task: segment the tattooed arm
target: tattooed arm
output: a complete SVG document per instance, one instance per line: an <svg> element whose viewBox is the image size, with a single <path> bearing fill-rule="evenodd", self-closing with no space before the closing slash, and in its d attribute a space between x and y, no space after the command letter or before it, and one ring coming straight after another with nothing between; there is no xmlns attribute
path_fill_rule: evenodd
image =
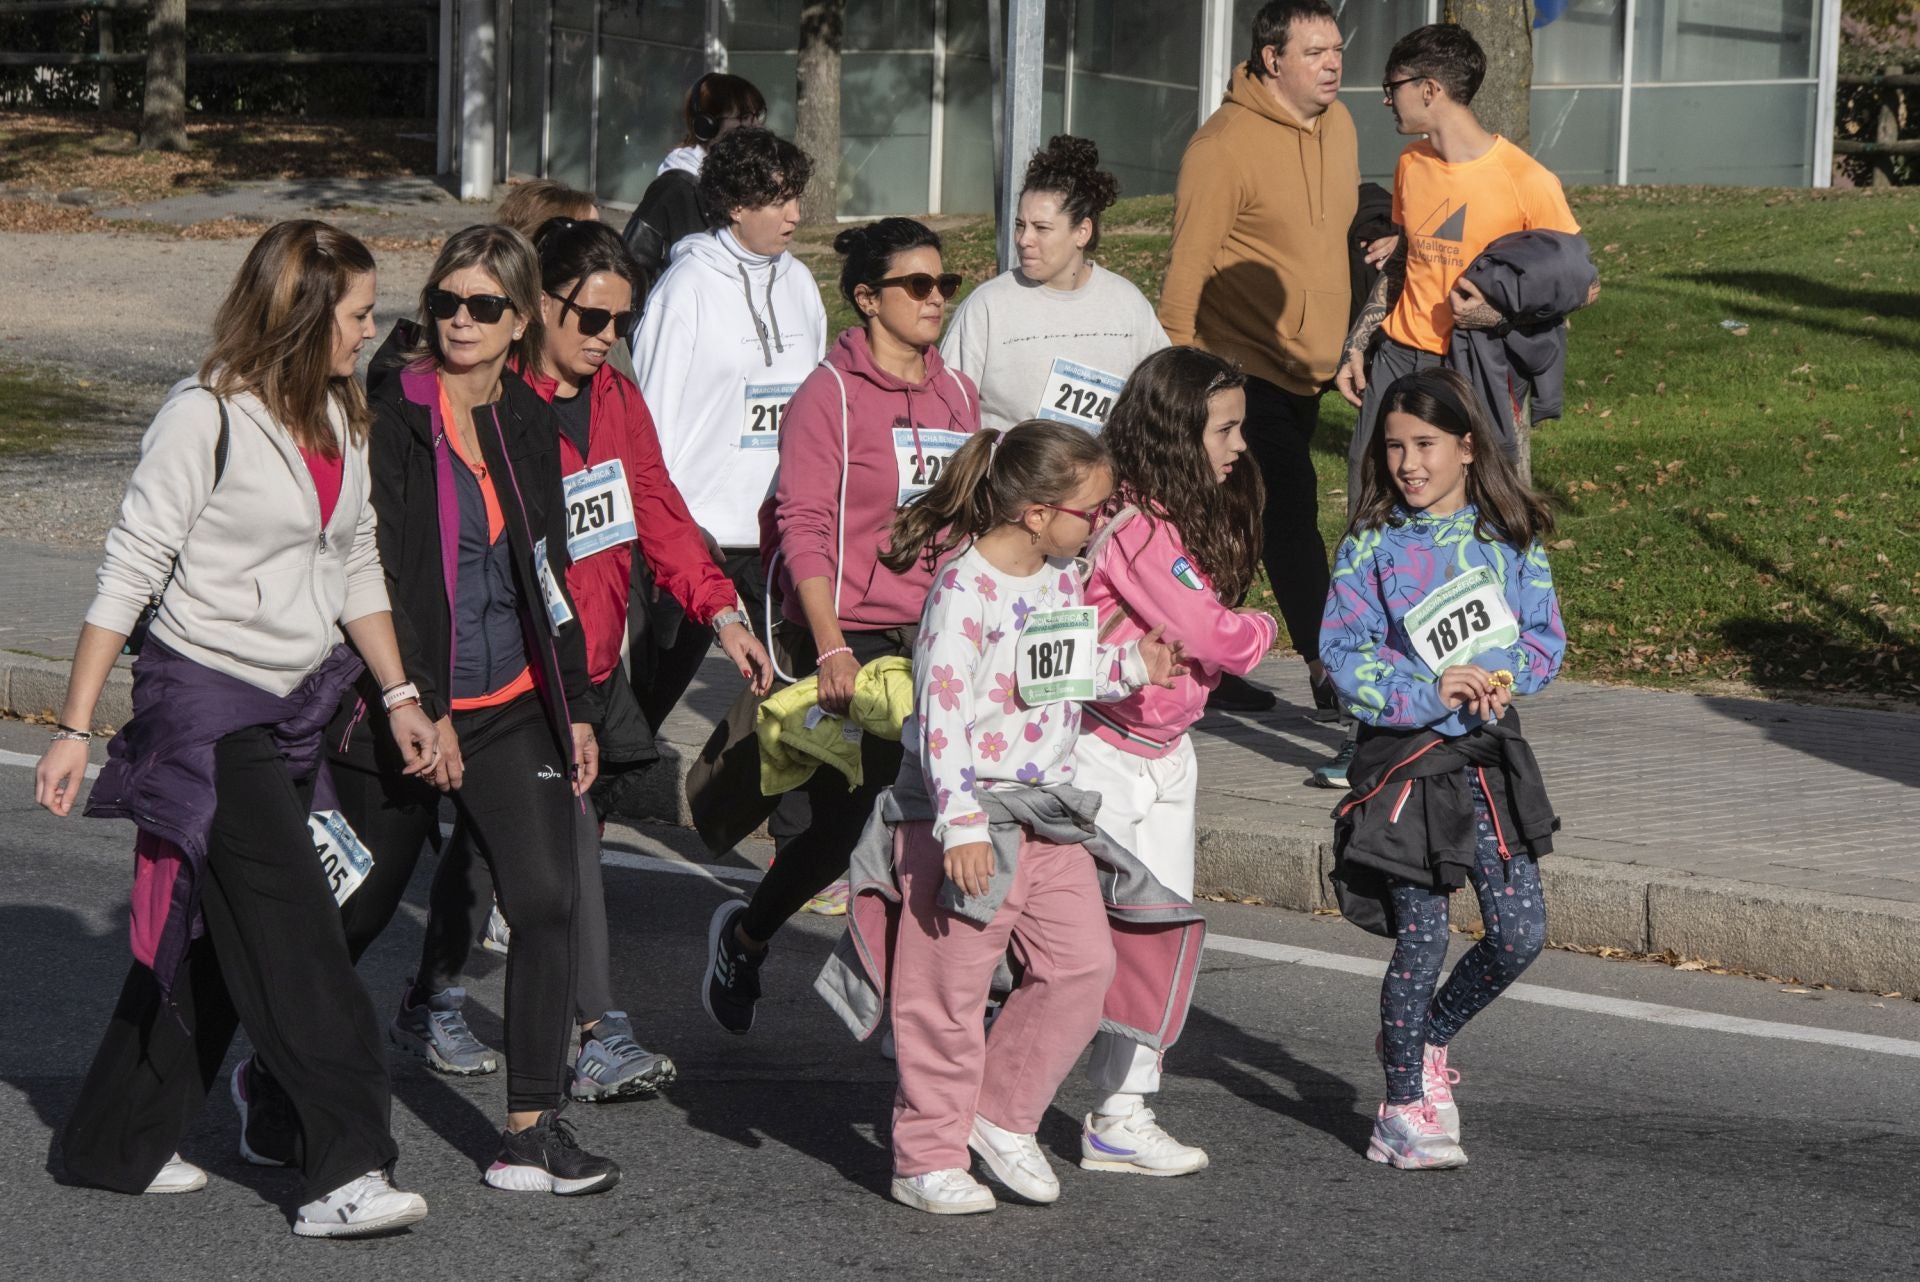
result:
<svg viewBox="0 0 1920 1282"><path fill-rule="evenodd" d="M1335 380L1337 389L1350 404L1360 407L1366 386L1366 357L1375 334L1397 301L1404 282L1406 267L1406 238L1402 236L1382 266L1380 276L1352 328L1343 347L1341 366Z"/></svg>

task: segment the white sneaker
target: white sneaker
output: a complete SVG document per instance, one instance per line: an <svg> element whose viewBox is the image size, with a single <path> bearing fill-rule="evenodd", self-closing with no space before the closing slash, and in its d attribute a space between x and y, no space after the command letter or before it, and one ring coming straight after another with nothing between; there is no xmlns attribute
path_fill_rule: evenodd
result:
<svg viewBox="0 0 1920 1282"><path fill-rule="evenodd" d="M1196 1172L1208 1166L1209 1156L1203 1149L1178 1142L1157 1123L1153 1110L1143 1105L1127 1115L1090 1114L1085 1118L1081 1140L1081 1167L1088 1170L1110 1171L1167 1177Z"/></svg>
<svg viewBox="0 0 1920 1282"><path fill-rule="evenodd" d="M1055 1202L1060 1194L1059 1182L1033 1135L1015 1133L1001 1128L982 1117L975 1116L968 1145L985 1163L992 1176L1011 1191L1034 1203L1045 1204Z"/></svg>
<svg viewBox="0 0 1920 1282"><path fill-rule="evenodd" d="M992 1192L973 1178L968 1171L958 1168L948 1168L912 1177L894 1177L891 1186L891 1196L898 1202L932 1214L951 1215L983 1213L994 1210L997 1204Z"/></svg>
<svg viewBox="0 0 1920 1282"><path fill-rule="evenodd" d="M293 1228L294 1234L302 1237L355 1238L390 1232L424 1219L429 1211L426 1201L420 1195L394 1189L383 1171L372 1171L343 1185L319 1199L300 1206Z"/></svg>
<svg viewBox="0 0 1920 1282"><path fill-rule="evenodd" d="M508 955L510 950L511 930L496 903L491 911L480 941L482 949L502 956Z"/></svg>
<svg viewBox="0 0 1920 1282"><path fill-rule="evenodd" d="M204 1188L209 1180L204 1170L184 1160L179 1154L174 1153L143 1192L150 1194L172 1194L192 1192Z"/></svg>
<svg viewBox="0 0 1920 1282"><path fill-rule="evenodd" d="M1425 1045L1423 1052L1423 1092L1426 1099L1433 1105L1437 1121L1449 1137L1457 1144L1462 1135L1460 1114L1453 1093L1453 1087L1461 1081L1460 1073L1448 1066L1448 1048Z"/></svg>

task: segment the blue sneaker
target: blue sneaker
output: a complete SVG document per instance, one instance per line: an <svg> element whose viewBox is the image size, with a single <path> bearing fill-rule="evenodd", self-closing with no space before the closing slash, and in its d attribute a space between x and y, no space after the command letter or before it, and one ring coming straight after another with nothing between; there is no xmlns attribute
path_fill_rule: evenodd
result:
<svg viewBox="0 0 1920 1282"><path fill-rule="evenodd" d="M1332 759L1312 771L1308 781L1312 786L1330 789L1346 790L1350 788L1348 772L1357 750L1357 739L1349 736Z"/></svg>
<svg viewBox="0 0 1920 1282"><path fill-rule="evenodd" d="M424 1060L436 1071L451 1075L475 1075L496 1072L501 1065L498 1053L477 1039L461 1013L466 994L463 986L425 995L425 1001L415 1002L420 995L410 981L399 1010L388 1027L388 1041L395 1047Z"/></svg>
<svg viewBox="0 0 1920 1282"><path fill-rule="evenodd" d="M634 1040L632 1027L624 1011L609 1011L594 1025L573 1066L570 1093L575 1100L600 1102L654 1092L675 1080L678 1072L672 1060L665 1055L649 1051Z"/></svg>

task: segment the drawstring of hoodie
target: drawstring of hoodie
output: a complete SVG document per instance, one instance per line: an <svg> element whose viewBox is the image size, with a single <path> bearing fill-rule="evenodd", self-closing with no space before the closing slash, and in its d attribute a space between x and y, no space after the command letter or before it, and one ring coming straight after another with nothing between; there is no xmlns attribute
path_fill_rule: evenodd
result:
<svg viewBox="0 0 1920 1282"><path fill-rule="evenodd" d="M765 321L754 307L751 288L751 280L744 264L736 263L749 309L763 353L764 364L770 369L773 364L773 355L776 351L784 354L785 350L775 311L773 289L775 272L773 266L769 266L765 292L766 316Z"/></svg>

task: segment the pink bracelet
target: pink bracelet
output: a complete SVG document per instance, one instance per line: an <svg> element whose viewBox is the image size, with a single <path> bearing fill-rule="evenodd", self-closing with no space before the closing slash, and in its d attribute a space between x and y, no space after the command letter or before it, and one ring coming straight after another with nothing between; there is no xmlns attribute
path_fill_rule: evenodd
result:
<svg viewBox="0 0 1920 1282"><path fill-rule="evenodd" d="M828 660L841 654L853 655L851 647L843 645L828 650L817 657L816 664L816 669L820 668Z"/></svg>

